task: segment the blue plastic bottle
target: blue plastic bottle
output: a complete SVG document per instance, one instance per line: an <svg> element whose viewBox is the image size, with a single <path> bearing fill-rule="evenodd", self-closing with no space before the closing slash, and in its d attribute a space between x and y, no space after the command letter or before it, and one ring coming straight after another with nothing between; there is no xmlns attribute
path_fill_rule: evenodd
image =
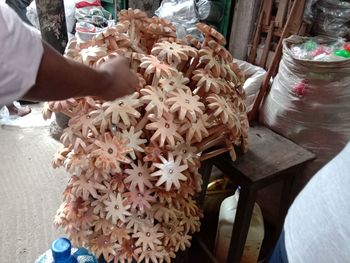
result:
<svg viewBox="0 0 350 263"><path fill-rule="evenodd" d="M35 263L99 263L93 255L89 253L87 249L83 248L76 249L76 248L71 249L71 244L69 240L65 238L59 238L52 242L51 250L49 250L38 258Z"/></svg>

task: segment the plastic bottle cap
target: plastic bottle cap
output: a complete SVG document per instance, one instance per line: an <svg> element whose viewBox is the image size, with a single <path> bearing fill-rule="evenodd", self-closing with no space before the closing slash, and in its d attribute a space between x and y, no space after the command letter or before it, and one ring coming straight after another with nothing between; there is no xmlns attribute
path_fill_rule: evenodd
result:
<svg viewBox="0 0 350 263"><path fill-rule="evenodd" d="M59 238L55 240L54 240L51 246L52 255L55 261L59 261L57 262L68 260L71 258L71 244L69 240L65 238Z"/></svg>
<svg viewBox="0 0 350 263"><path fill-rule="evenodd" d="M338 56L346 58L350 58L350 52L348 50L344 50L345 49L341 50L334 50L334 51L333 53Z"/></svg>

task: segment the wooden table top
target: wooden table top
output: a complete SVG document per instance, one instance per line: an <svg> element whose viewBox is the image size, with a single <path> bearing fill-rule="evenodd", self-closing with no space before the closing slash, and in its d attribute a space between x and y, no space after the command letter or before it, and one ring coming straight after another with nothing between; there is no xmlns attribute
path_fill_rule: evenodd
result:
<svg viewBox="0 0 350 263"><path fill-rule="evenodd" d="M232 162L228 154L222 155L215 158L214 163L221 170L227 175L234 170L238 173L238 177L245 177L243 178L237 178L241 181L259 182L273 180L281 173L301 165L311 160L315 159L315 155L302 147L263 126L250 127L249 136L249 149L247 153L239 156L235 162Z"/></svg>

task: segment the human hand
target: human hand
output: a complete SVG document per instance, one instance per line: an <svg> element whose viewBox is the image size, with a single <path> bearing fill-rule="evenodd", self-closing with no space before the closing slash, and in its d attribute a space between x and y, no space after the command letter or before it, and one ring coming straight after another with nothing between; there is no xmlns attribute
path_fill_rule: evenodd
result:
<svg viewBox="0 0 350 263"><path fill-rule="evenodd" d="M113 100L117 98L125 96L135 92L137 86L139 81L137 75L130 68L128 59L121 56L116 58L111 59L102 64L97 70L106 76L108 80L107 85L103 90L99 90L99 97L105 100Z"/></svg>

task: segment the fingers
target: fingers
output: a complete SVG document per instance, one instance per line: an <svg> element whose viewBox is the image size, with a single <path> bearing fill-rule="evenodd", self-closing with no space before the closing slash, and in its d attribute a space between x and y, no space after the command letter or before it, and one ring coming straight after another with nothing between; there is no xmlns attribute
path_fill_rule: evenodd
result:
<svg viewBox="0 0 350 263"><path fill-rule="evenodd" d="M109 86L106 90L102 91L101 97L108 100L113 100L119 97L125 96L135 92L138 85L138 78L135 72L130 69L130 65L129 60L124 57L120 56L109 60L102 64L97 70L104 71L107 75L112 78Z"/></svg>

